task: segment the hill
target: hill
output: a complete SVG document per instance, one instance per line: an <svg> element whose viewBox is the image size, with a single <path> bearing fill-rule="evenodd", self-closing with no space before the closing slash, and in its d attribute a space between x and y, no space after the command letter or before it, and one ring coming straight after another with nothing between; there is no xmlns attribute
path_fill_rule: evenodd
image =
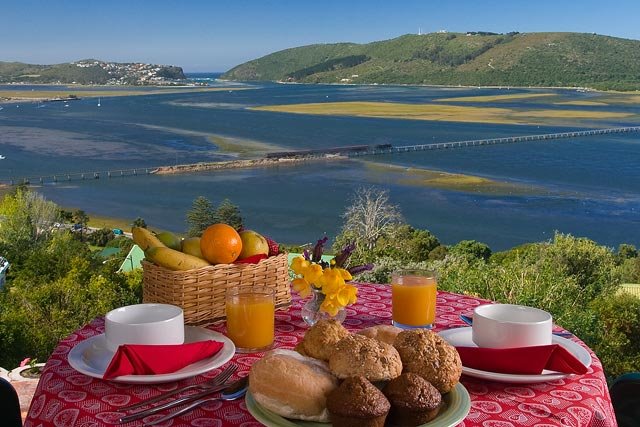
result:
<svg viewBox="0 0 640 427"><path fill-rule="evenodd" d="M15 62L0 62L0 83L38 83L93 84L152 85L162 85L173 84L186 78L181 67L138 63L121 63L107 62L91 59L86 59L77 62L48 65L38 65Z"/></svg>
<svg viewBox="0 0 640 427"><path fill-rule="evenodd" d="M265 80L294 82L462 85L589 87L597 89L640 90L640 41L583 33L514 33L500 34L479 32L475 33L434 33L422 35L404 35L394 39L363 44L347 43L312 45L282 50L237 66L225 73L222 78L233 80Z"/></svg>

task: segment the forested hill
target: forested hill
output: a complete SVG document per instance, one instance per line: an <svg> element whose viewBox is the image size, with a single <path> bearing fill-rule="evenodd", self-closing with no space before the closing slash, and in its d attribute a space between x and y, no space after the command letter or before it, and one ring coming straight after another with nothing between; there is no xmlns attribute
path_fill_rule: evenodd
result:
<svg viewBox="0 0 640 427"><path fill-rule="evenodd" d="M500 34L479 32L475 33L434 33L422 35L405 35L394 39L365 44L345 43L312 45L282 50L237 66L224 74L222 78L234 80L261 80L301 82L460 85L528 86L563 86L626 90L640 89L640 41L583 33L516 33Z"/></svg>
<svg viewBox="0 0 640 427"><path fill-rule="evenodd" d="M0 83L32 83L101 84L144 85L159 85L172 84L186 79L182 68L173 66L138 63L122 63L108 62L92 59L87 59L74 62L51 65L39 65L16 62L0 62Z"/></svg>

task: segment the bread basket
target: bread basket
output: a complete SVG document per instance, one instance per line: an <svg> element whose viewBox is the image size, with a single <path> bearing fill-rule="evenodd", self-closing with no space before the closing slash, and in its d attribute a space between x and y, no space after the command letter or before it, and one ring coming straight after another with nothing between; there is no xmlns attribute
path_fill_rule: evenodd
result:
<svg viewBox="0 0 640 427"><path fill-rule="evenodd" d="M276 310L288 308L291 303L290 280L288 272L288 257L285 252L265 259L256 264L219 264L197 269L185 271L173 271L156 265L146 260L142 260L143 272L143 303L165 303L180 306L184 312L185 323L189 325L206 325L215 323L225 319L225 297L227 289L238 286L268 286L274 288Z"/></svg>

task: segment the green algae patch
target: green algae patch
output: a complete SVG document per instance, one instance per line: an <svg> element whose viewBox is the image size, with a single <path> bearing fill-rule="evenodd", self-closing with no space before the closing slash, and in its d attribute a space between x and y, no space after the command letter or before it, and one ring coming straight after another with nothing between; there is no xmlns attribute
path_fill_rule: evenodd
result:
<svg viewBox="0 0 640 427"><path fill-rule="evenodd" d="M544 193L541 189L531 186L499 181L477 176L445 172L370 161L362 161L366 169L376 176L381 180L394 182L401 185L420 186L455 191L492 195L531 195Z"/></svg>
<svg viewBox="0 0 640 427"><path fill-rule="evenodd" d="M325 103L314 103L279 105L253 107L252 110L301 114L342 116L437 121L506 124L556 125L585 120L596 121L604 119L624 119L638 116L632 113L628 113L563 109L524 109L431 104L413 104L382 102L329 102Z"/></svg>
<svg viewBox="0 0 640 427"><path fill-rule="evenodd" d="M576 100L574 101L555 102L554 104L557 105L590 106L606 106L610 105L609 103L597 101Z"/></svg>
<svg viewBox="0 0 640 427"><path fill-rule="evenodd" d="M557 94L551 93L518 93L514 94L498 95L477 96L457 97L443 98L439 98L438 102L442 101L451 102L487 102L508 101L524 99L528 99L545 97L552 96L557 96Z"/></svg>

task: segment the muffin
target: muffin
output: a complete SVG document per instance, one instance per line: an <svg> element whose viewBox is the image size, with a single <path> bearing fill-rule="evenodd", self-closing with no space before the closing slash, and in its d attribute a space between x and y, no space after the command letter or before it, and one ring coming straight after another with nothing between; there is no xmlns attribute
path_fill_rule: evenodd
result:
<svg viewBox="0 0 640 427"><path fill-rule="evenodd" d="M393 344L398 333L403 330L392 325L377 325L371 327L365 328L357 332L357 333L377 340L388 344L393 345Z"/></svg>
<svg viewBox="0 0 640 427"><path fill-rule="evenodd" d="M447 393L457 384L462 373L462 364L457 350L434 332L424 329L416 329L399 332L394 345L400 355L405 372L411 372L419 375L436 387L441 394Z"/></svg>
<svg viewBox="0 0 640 427"><path fill-rule="evenodd" d="M384 394L390 402L391 406L389 417L391 424L398 426L405 426L412 427L427 423L437 417L442 403L442 397L440 393L433 385L417 374L411 373L403 373L401 376L390 381L383 390Z"/></svg>
<svg viewBox="0 0 640 427"><path fill-rule="evenodd" d="M330 418L333 427L383 427L390 408L390 403L381 391L365 378L361 376L347 378L334 390L328 394L326 403Z"/></svg>
<svg viewBox="0 0 640 427"><path fill-rule="evenodd" d="M393 346L362 335L354 334L342 339L336 345L329 359L329 366L331 370L337 377L342 379L353 376L362 376L372 382L389 380L398 377L402 372L402 362L397 350Z"/></svg>
<svg viewBox="0 0 640 427"><path fill-rule="evenodd" d="M333 352L335 344L350 334L339 322L333 319L323 319L314 324L305 334L303 340L296 346L295 350L307 356L326 361L328 361L331 353Z"/></svg>

